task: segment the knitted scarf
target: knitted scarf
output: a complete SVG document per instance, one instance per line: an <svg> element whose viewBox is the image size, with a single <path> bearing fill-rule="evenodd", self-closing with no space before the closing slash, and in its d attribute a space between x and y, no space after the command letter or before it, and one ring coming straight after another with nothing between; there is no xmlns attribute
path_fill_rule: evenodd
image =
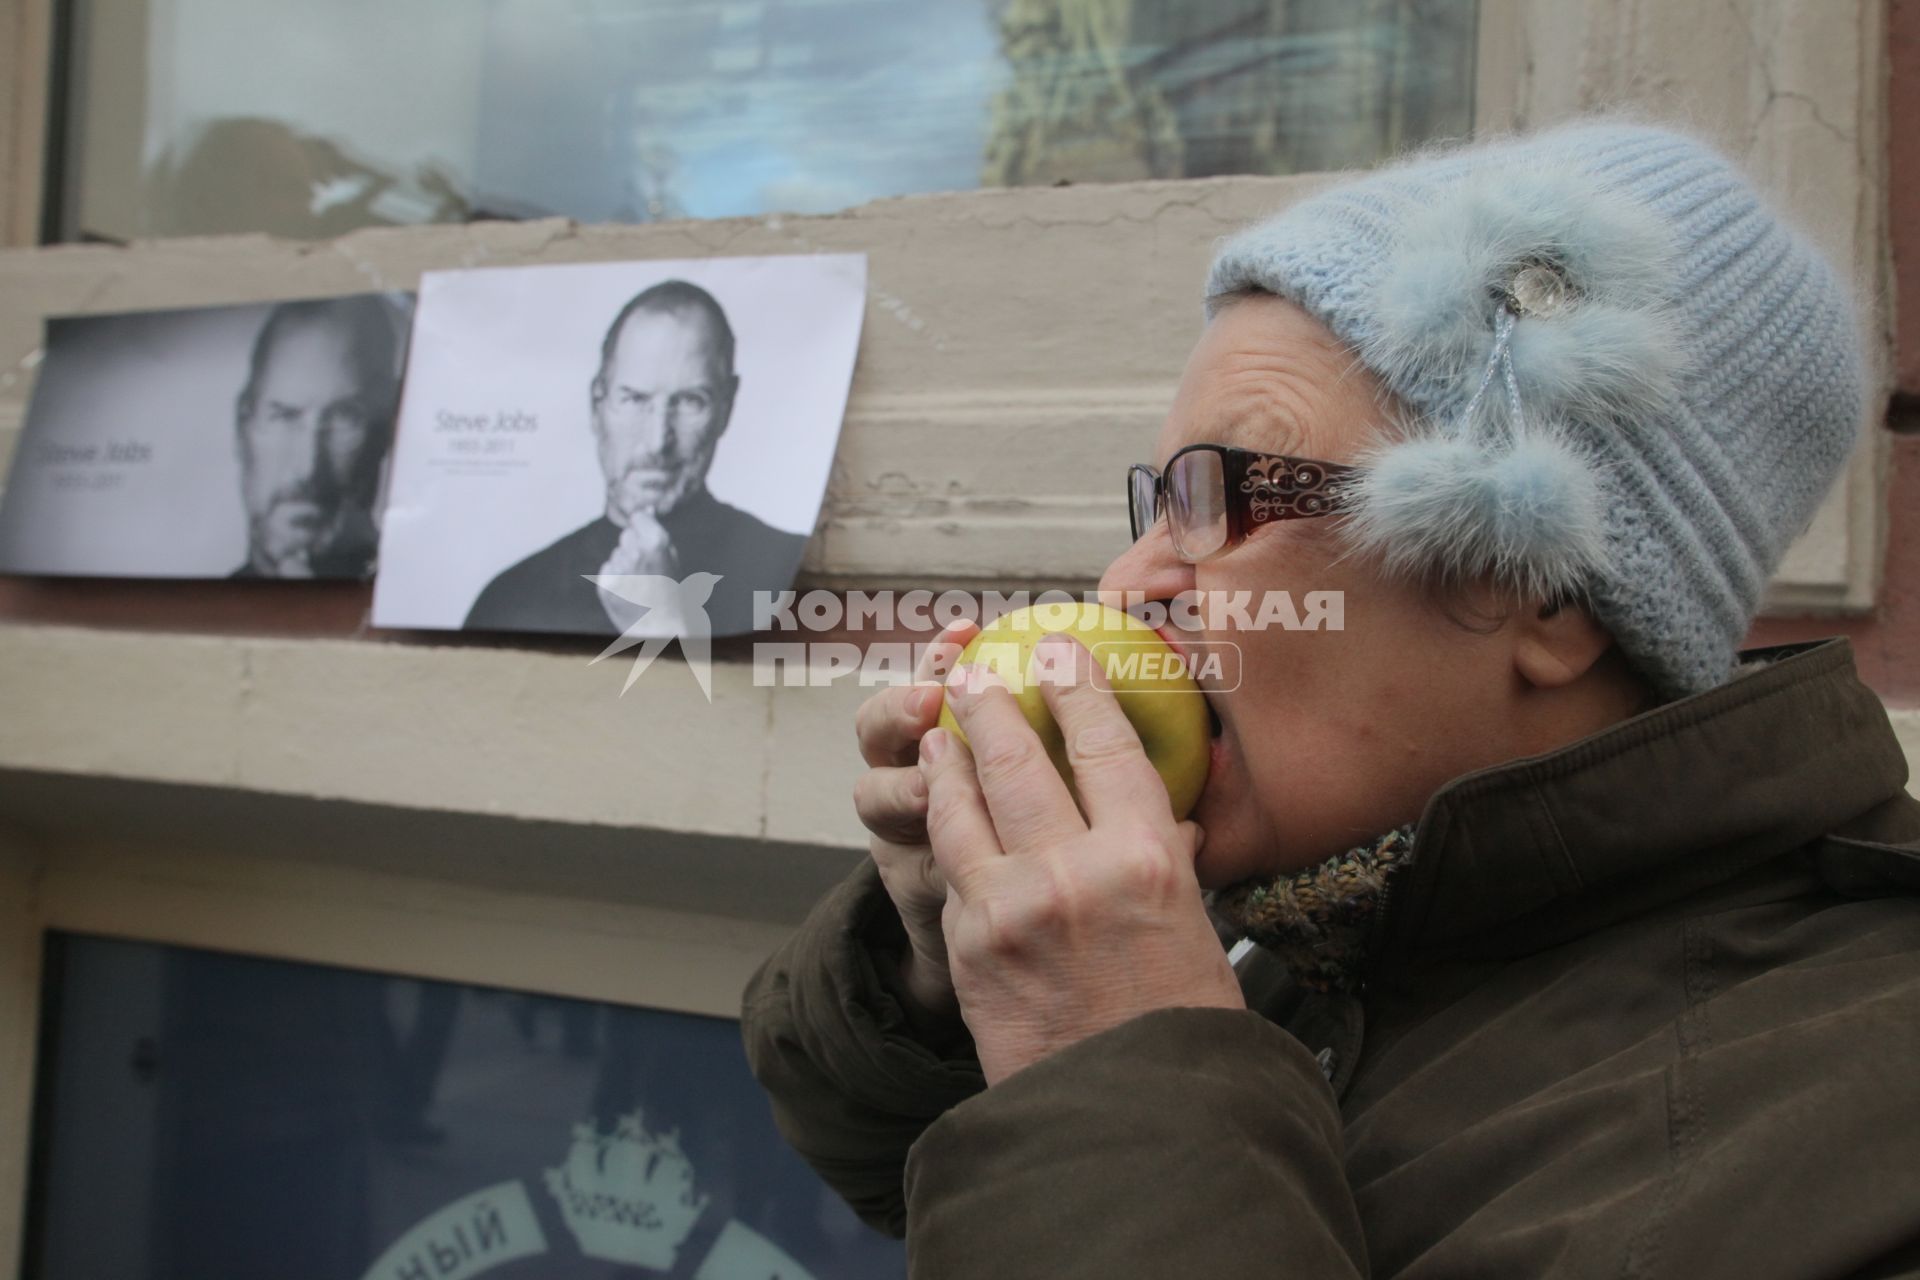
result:
<svg viewBox="0 0 1920 1280"><path fill-rule="evenodd" d="M1209 905L1214 915L1257 944L1280 955L1302 985L1316 991L1351 990L1363 976L1369 930L1385 904L1394 880L1412 862L1413 825L1394 828L1375 840L1300 871L1265 879L1249 879L1216 892Z"/></svg>

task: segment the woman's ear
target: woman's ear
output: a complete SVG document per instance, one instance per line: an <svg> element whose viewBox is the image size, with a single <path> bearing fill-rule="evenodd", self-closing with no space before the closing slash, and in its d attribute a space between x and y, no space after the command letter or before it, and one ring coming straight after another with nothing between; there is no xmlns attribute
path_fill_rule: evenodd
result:
<svg viewBox="0 0 1920 1280"><path fill-rule="evenodd" d="M1563 687L1583 677L1613 645L1612 637L1581 607L1551 599L1515 621L1514 665L1519 676L1534 688L1547 689Z"/></svg>

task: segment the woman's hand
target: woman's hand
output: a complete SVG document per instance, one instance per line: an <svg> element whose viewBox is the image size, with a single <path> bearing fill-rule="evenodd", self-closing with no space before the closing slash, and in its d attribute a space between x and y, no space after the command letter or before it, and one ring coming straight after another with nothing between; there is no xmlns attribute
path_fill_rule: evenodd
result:
<svg viewBox="0 0 1920 1280"><path fill-rule="evenodd" d="M1193 864L1202 835L1195 823L1175 823L1164 786L1088 650L1064 632L1043 638L1041 645L1063 645L1039 667L1072 675L1047 679L1042 694L1063 732L1085 818L1004 683L981 667L955 671L948 696L973 750L937 728L920 739L921 766L928 780L927 825L935 863L948 889L942 921L954 987L990 1086L1058 1049L1157 1008L1194 1006L1245 1007L1241 991L1205 911Z"/></svg>
<svg viewBox="0 0 1920 1280"><path fill-rule="evenodd" d="M855 719L862 758L870 768L855 782L855 809L871 834L870 851L883 883L900 916L911 945L901 974L908 990L921 1006L921 1013L957 1020L958 1008L951 980L941 922L948 891L928 844L926 818L929 793L925 776L915 763L921 738L936 721L945 695L941 679L979 628L971 621L959 621L941 633L916 665L914 685L884 689L863 703Z"/></svg>

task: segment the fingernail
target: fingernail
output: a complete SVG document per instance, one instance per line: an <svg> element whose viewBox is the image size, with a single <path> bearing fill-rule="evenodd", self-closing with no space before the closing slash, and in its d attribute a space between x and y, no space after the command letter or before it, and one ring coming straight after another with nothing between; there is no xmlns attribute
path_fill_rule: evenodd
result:
<svg viewBox="0 0 1920 1280"><path fill-rule="evenodd" d="M1008 688L1007 683L988 665L975 665L970 672L968 679L969 692L977 694L992 688Z"/></svg>
<svg viewBox="0 0 1920 1280"><path fill-rule="evenodd" d="M908 777L906 786L909 798L917 800L927 799L928 793L928 784L924 773L916 769Z"/></svg>
<svg viewBox="0 0 1920 1280"><path fill-rule="evenodd" d="M948 735L944 730L933 729L920 739L920 755L923 761L936 764L944 755L948 749Z"/></svg>
<svg viewBox="0 0 1920 1280"><path fill-rule="evenodd" d="M917 719L923 718L937 706L943 692L939 686L927 686L916 691L909 699L910 714Z"/></svg>
<svg viewBox="0 0 1920 1280"><path fill-rule="evenodd" d="M1051 632L1041 638L1036 647L1036 666L1048 682L1056 684L1072 683L1081 664L1080 654L1075 651L1082 647L1070 636L1063 632Z"/></svg>
<svg viewBox="0 0 1920 1280"><path fill-rule="evenodd" d="M945 694L949 701L957 703L963 701L969 692L968 684L971 666L957 664L947 675L945 681Z"/></svg>

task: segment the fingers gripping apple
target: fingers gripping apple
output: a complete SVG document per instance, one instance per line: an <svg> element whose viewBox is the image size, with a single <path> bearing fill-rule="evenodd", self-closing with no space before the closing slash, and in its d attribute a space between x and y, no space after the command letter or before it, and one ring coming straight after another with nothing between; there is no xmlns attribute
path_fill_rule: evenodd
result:
<svg viewBox="0 0 1920 1280"><path fill-rule="evenodd" d="M1091 651L1096 665L1105 672L1124 714L1139 735L1147 756L1165 783L1174 817L1182 820L1192 811L1206 782L1210 759L1210 728L1206 702L1180 655L1146 624L1120 610L1087 602L1016 609L988 625L964 648L958 662L986 666L1005 682L1070 788L1075 786L1063 736L1043 700L1042 685L1050 674L1035 663L1035 648L1042 635L1065 630ZM943 705L938 724L964 741L965 735L949 708Z"/></svg>

